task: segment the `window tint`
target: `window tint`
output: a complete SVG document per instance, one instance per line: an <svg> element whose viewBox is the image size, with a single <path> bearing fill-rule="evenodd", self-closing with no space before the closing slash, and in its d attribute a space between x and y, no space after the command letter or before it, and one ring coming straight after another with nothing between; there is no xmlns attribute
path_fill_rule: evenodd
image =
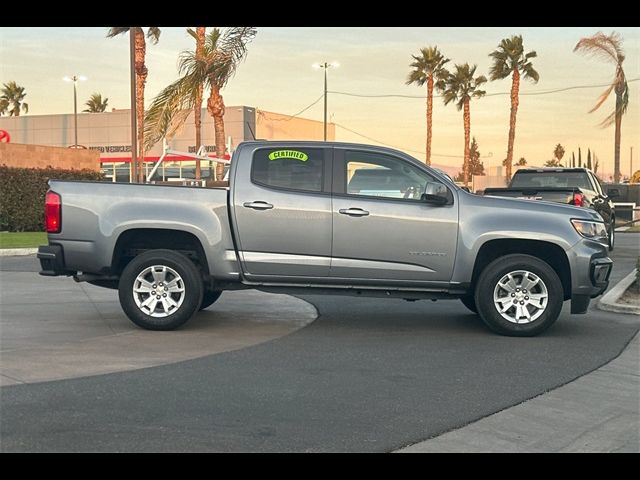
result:
<svg viewBox="0 0 640 480"><path fill-rule="evenodd" d="M297 149L273 148L271 149L260 149L255 152L252 164L252 181L271 187L317 192L322 191L324 149Z"/></svg>
<svg viewBox="0 0 640 480"><path fill-rule="evenodd" d="M435 181L433 177L404 161L384 155L353 151L348 151L345 155L346 181L346 193L352 195L370 196L416 200L420 200L422 195L425 191L427 182Z"/></svg>

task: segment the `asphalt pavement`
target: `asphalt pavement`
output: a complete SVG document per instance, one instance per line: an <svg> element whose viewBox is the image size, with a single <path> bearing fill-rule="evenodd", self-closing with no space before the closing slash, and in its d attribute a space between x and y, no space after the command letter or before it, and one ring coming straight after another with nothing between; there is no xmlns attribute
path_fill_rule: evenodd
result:
<svg viewBox="0 0 640 480"><path fill-rule="evenodd" d="M53 382L7 386L0 389L0 451L239 451L262 452L391 451L451 431L559 387L602 366L619 355L638 331L638 324L615 314L592 309L587 315L568 316L568 304L553 328L535 338L511 338L494 335L458 301L414 302L329 296L304 296L321 314L315 322L290 334L251 347L157 367ZM630 258L638 251L637 238L619 235L617 252Z"/></svg>

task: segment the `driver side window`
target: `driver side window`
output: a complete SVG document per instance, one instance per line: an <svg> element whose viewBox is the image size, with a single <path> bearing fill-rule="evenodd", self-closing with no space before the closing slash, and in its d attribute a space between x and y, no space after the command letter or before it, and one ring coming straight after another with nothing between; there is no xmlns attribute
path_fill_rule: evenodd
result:
<svg viewBox="0 0 640 480"><path fill-rule="evenodd" d="M366 152L345 151L346 185L345 192L350 195L404 199L419 201L426 188L427 182L434 182L434 177L404 161L400 159L385 155Z"/></svg>

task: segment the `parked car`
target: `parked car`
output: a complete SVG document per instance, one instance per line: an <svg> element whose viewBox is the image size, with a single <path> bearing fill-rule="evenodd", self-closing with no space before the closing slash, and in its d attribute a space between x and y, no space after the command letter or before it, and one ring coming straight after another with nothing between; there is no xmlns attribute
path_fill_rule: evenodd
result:
<svg viewBox="0 0 640 480"><path fill-rule="evenodd" d="M516 171L507 188L485 188L484 195L511 197L522 199L562 203L595 210L603 218L607 229L609 251L613 250L615 243L615 207L612 201L618 194L616 189L605 193L596 175L590 170L586 168L529 168Z"/></svg>
<svg viewBox="0 0 640 480"><path fill-rule="evenodd" d="M459 299L497 333L518 336L538 335L556 321L565 300L571 300L571 313L586 313L590 300L605 291L613 262L607 255L607 233L601 217L595 211L564 205L474 195L459 188L447 177L402 152L382 147L346 143L253 141L240 144L232 157L228 188L218 188L63 181L51 180L45 202L48 245L38 248L43 275L68 275L91 284L118 289L121 306L133 323L150 330L169 330L179 327L196 313L214 303L223 291L252 288L270 292L336 294L417 300Z"/></svg>

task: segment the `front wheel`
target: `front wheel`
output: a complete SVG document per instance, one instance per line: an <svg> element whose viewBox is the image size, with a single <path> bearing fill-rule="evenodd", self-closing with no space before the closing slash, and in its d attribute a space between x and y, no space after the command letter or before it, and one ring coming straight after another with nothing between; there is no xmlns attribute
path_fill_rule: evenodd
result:
<svg viewBox="0 0 640 480"><path fill-rule="evenodd" d="M119 297L122 308L131 321L142 328L150 330L172 330L181 326L196 313L202 303L203 293L203 285L199 270L191 260L186 256L171 250L158 249L145 252L135 257L123 270L119 283Z"/></svg>
<svg viewBox="0 0 640 480"><path fill-rule="evenodd" d="M478 280L475 295L475 299L478 312L485 323L490 329L500 334L511 336L534 336L548 329L557 319L560 313L564 299L562 284L555 270L545 262L531 255L512 254L496 259L483 270Z"/></svg>

